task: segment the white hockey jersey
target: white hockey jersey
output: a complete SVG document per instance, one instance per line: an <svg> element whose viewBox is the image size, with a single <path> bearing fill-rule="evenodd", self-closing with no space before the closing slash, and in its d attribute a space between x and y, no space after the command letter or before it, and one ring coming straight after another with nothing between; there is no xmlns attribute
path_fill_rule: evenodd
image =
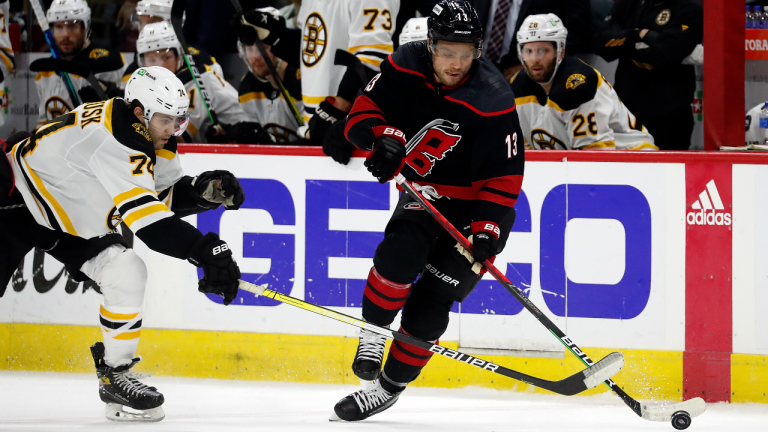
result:
<svg viewBox="0 0 768 432"><path fill-rule="evenodd" d="M10 0L0 0L0 73L2 73L2 78L0 78L0 100L5 99L5 83L15 66L14 54L11 43L8 30L8 20L10 17ZM5 121L3 112L0 109L0 127L3 127Z"/></svg>
<svg viewBox="0 0 768 432"><path fill-rule="evenodd" d="M85 104L43 126L30 138L16 145L8 155L15 177L15 185L21 193L29 210L40 225L88 239L114 232L121 220L134 232L148 225L173 215L169 205L158 199L157 192L170 188L184 175L173 150L155 150L148 131L120 98Z"/></svg>
<svg viewBox="0 0 768 432"><path fill-rule="evenodd" d="M252 72L248 72L243 76L238 89L240 102L245 112L252 120L260 123L274 137L277 144L286 144L298 139L297 132L299 125L289 104L278 90L274 88L270 82L265 79L257 78ZM301 94L300 69L285 62L278 62L277 70L285 70L282 81L292 102L301 113L303 109Z"/></svg>
<svg viewBox="0 0 768 432"><path fill-rule="evenodd" d="M515 96L518 115L527 148L563 150L567 149L620 150L658 150L650 133L623 104L612 87L599 72L577 58L566 55L556 73L549 95L522 70L511 79L510 83Z"/></svg>
<svg viewBox="0 0 768 432"><path fill-rule="evenodd" d="M37 126L41 126L54 118L71 111L74 105L63 79L52 71L38 72L35 81L39 99L39 112ZM121 84L122 70L125 65L123 56L120 52L107 50L102 48L90 47L84 49L74 57L73 61L87 65L93 71L105 71L94 74L96 78L102 81L114 83L116 87ZM69 75L76 92L90 85L85 78L75 75Z"/></svg>
<svg viewBox="0 0 768 432"><path fill-rule="evenodd" d="M219 122L232 125L246 121L252 121L243 109L239 101L238 91L210 66L204 64L205 71L200 71L212 104L218 118ZM190 101L189 110L190 122L184 135L185 139L189 138L192 143L206 143L205 132L212 124L205 105L192 76L188 69L184 68L175 74L182 82L189 95Z"/></svg>
<svg viewBox="0 0 768 432"><path fill-rule="evenodd" d="M760 120L760 113L765 103L760 103L747 112L746 117L746 129L745 144L762 144L765 139L762 135L759 124Z"/></svg>
<svg viewBox="0 0 768 432"><path fill-rule="evenodd" d="M378 71L381 63L393 50L392 37L401 0L303 0L297 18L297 22L302 30L301 66L302 90L306 121L314 114L314 110L325 98L336 95L347 67L334 65L335 54L338 49L345 50L357 56L366 66Z"/></svg>

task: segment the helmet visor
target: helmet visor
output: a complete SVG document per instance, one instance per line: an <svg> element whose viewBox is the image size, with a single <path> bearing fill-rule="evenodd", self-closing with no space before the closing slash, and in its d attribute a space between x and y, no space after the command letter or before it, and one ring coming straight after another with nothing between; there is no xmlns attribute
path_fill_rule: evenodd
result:
<svg viewBox="0 0 768 432"><path fill-rule="evenodd" d="M175 116L159 113L155 113L149 123L150 127L162 136L167 135L180 136L185 132L190 121L190 117L187 111L183 115Z"/></svg>
<svg viewBox="0 0 768 432"><path fill-rule="evenodd" d="M523 60L527 62L532 61L536 61L544 59L548 56L553 58L555 55L555 51L551 44L534 44L529 43L522 45L520 53Z"/></svg>

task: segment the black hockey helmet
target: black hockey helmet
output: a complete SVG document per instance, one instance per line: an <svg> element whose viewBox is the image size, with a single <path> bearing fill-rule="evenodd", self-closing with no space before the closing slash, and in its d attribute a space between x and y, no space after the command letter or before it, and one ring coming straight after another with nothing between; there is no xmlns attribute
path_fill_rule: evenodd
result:
<svg viewBox="0 0 768 432"><path fill-rule="evenodd" d="M470 3L463 0L442 0L433 8L427 22L428 28L428 34L432 50L438 40L467 43L472 43L475 47L475 58L479 57L482 51L483 31L483 27L475 10Z"/></svg>

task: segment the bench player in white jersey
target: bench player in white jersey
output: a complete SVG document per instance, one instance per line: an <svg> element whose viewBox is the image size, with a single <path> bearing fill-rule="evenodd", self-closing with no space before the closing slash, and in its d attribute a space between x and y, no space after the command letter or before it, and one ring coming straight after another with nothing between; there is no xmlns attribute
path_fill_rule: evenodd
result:
<svg viewBox="0 0 768 432"><path fill-rule="evenodd" d="M46 14L56 43L63 58L84 65L93 72L108 95L115 95L121 79L122 69L125 64L121 52L91 46L90 39L91 10L85 0L55 0ZM35 81L39 98L39 112L37 125L40 126L60 115L72 110L74 104L63 79L53 71L44 71L37 74ZM94 102L100 100L86 78L69 74L72 84L81 102Z"/></svg>
<svg viewBox="0 0 768 432"><path fill-rule="evenodd" d="M580 60L565 53L566 38L568 33L561 20L553 14L527 16L518 32L518 54L524 68L510 80L526 145L532 149L657 150L652 137L641 123L623 104L612 87L599 72Z"/></svg>
<svg viewBox="0 0 768 432"><path fill-rule="evenodd" d="M139 66L162 66L174 73L183 82L189 97L189 114L190 120L185 137L185 141L198 143L213 142L219 143L230 142L252 144L273 142L271 137L259 123L253 121L244 111L239 101L237 90L212 68L202 63L194 62L200 66L199 71L209 95L214 109L226 133L221 135L216 135L204 101L181 54L182 48L172 27L168 22L159 22L145 25L137 40L137 52L139 56Z"/></svg>
<svg viewBox="0 0 768 432"><path fill-rule="evenodd" d="M140 0L136 5L135 13L132 19L136 28L141 32L146 24L161 22L170 22L171 15L171 11L173 0ZM210 67L221 76L225 76L221 67L214 57L202 52L194 47L188 45L188 53L196 57L196 65L206 65ZM138 61L138 53L135 53L133 61L123 70L123 77L119 88L124 89L126 83L134 71L139 68Z"/></svg>
<svg viewBox="0 0 768 432"><path fill-rule="evenodd" d="M237 178L227 171L205 172L194 178L184 175L174 151L176 138L187 127L189 98L183 85L171 72L157 66L137 70L127 84L125 98L85 104L41 127L29 138L17 143L0 163L0 243L2 247L0 266L3 288L11 271L32 247L40 247L64 264L77 280L91 279L100 286L103 298L99 316L103 339L91 348L100 382L99 391L108 419L118 421L160 421L163 417L163 394L139 381L140 376L129 370L141 359L135 356L142 327L144 293L147 275L146 266L117 232L116 227L122 220L151 250L187 261L203 269L204 275L198 286L199 292L221 294L226 305L236 297L240 273L227 244L214 233L203 234L180 217L225 205L226 209L238 209L245 199ZM123 405L143 412L137 415L124 413ZM158 196L158 191L167 191L165 200Z"/></svg>
<svg viewBox="0 0 768 432"><path fill-rule="evenodd" d="M263 45L267 55L277 71L290 100L288 102L281 93L278 85L256 45L256 41L251 39L244 35L238 38L238 51L249 70L243 77L238 88L240 102L245 112L253 119L262 124L267 131L274 137L277 143L281 144L298 141L299 137L297 131L300 126L292 110L291 103L295 106L298 112L302 111L300 70L298 64L291 64L272 53L270 45ZM276 8L269 7L256 10L267 15L276 20L281 18L280 12ZM241 30L238 34L245 34Z"/></svg>
<svg viewBox="0 0 768 432"><path fill-rule="evenodd" d="M4 98L5 81L14 69L15 65L14 53L10 41L8 29L8 20L10 17L10 0L0 0L0 14L3 14L0 18L0 99ZM4 125L5 120L2 111L0 111L0 128Z"/></svg>

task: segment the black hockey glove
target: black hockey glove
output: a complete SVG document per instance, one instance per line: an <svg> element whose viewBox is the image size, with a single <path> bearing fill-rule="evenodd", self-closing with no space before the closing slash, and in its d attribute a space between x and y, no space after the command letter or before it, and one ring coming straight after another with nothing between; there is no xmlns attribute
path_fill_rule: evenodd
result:
<svg viewBox="0 0 768 432"><path fill-rule="evenodd" d="M471 226L473 234L473 257L476 262L482 263L496 255L498 246L498 240L500 232L499 226L492 222L473 222Z"/></svg>
<svg viewBox="0 0 768 432"><path fill-rule="evenodd" d="M237 24L235 30L241 42L246 45L254 45L257 39L262 41L266 45L274 45L277 40L281 37L286 28L286 22L284 17L280 15L278 11L273 8L263 8L244 12L244 14L236 18Z"/></svg>
<svg viewBox="0 0 768 432"><path fill-rule="evenodd" d="M230 172L223 170L203 172L194 179L193 183L196 194L196 201L199 206L214 209L223 203L227 210L238 210L245 200L244 192L238 179Z"/></svg>
<svg viewBox="0 0 768 432"><path fill-rule="evenodd" d="M373 128L373 132L376 137L374 141L373 150L364 163L368 170L383 184L390 180L399 173L404 164L406 154L405 147L405 137L402 131L393 127L385 126L378 126Z"/></svg>
<svg viewBox="0 0 768 432"><path fill-rule="evenodd" d="M217 234L209 232L195 243L187 258L192 264L203 269L204 275L199 281L198 288L200 292L217 294L222 296L224 305L229 305L235 298L238 292L239 279L241 275L239 268L232 257L232 253L227 243L219 239Z"/></svg>
<svg viewBox="0 0 768 432"><path fill-rule="evenodd" d="M323 146L325 135L334 124L346 117L346 113L345 113L332 105L333 101L332 97L322 101L316 109L314 115L310 120L308 125L310 133L310 139L315 146Z"/></svg>
<svg viewBox="0 0 768 432"><path fill-rule="evenodd" d="M337 162L344 165L348 164L355 146L348 141L344 134L346 123L346 117L331 126L323 141L323 152Z"/></svg>
<svg viewBox="0 0 768 432"><path fill-rule="evenodd" d="M221 126L222 132L218 133L216 128L212 125L206 129L204 134L206 142L218 144L228 143L232 142L230 138L231 134L232 125L221 123L218 125Z"/></svg>
<svg viewBox="0 0 768 432"><path fill-rule="evenodd" d="M266 131L260 123L254 122L239 122L234 125L228 133L230 140L235 143L242 144L272 144L275 142L273 137Z"/></svg>

